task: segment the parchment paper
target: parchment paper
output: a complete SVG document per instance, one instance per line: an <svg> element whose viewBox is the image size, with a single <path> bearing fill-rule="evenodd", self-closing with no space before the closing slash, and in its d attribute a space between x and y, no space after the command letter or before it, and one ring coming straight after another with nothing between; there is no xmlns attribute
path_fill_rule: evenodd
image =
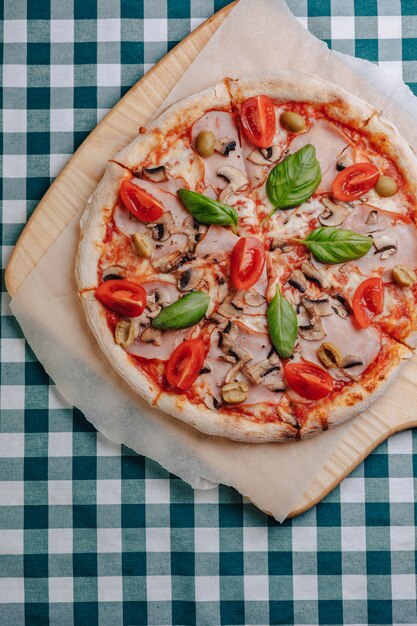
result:
<svg viewBox="0 0 417 626"><path fill-rule="evenodd" d="M348 423L308 441L284 444L243 444L204 435L149 406L134 394L113 370L99 349L88 327L76 293L74 266L79 234L78 221L84 207L80 207L80 214L69 224L28 277L11 303L11 307L35 353L67 401L78 407L95 426L109 438L154 459L196 488L209 488L219 482L232 486L262 509L269 512L279 521L284 520L350 427ZM347 88L383 110L397 125L413 146L417 148L416 100L403 83L393 84L392 78L369 63L332 52L303 28L280 0L241 0L174 89L165 105L217 82L225 75L240 76L281 69L300 71L321 75Z"/></svg>

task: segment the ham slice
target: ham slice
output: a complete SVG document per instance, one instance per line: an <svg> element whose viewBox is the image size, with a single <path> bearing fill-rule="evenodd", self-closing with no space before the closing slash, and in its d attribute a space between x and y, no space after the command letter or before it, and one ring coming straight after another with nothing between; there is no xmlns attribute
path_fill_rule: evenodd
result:
<svg viewBox="0 0 417 626"><path fill-rule="evenodd" d="M231 253L232 250L239 238L228 229L222 226L211 226L208 230L205 236L196 246L195 252L198 257L210 257L214 256L222 258Z"/></svg>
<svg viewBox="0 0 417 626"><path fill-rule="evenodd" d="M241 171L246 175L245 162L241 148L239 134L235 122L234 113L223 111L210 111L195 122L192 128L192 144L195 150L196 139L201 131L212 131L218 140L224 137L229 137L236 142L236 148L226 156L216 151L209 157L201 159L205 172L204 176L205 184L213 189L217 192L225 188L228 183L225 178L217 175L217 171L222 167L226 165L235 167Z"/></svg>
<svg viewBox="0 0 417 626"><path fill-rule="evenodd" d="M125 350L130 354L148 359L155 359L168 360L176 346L182 341L187 339L191 329L185 329L183 330L168 330L162 331L162 336L161 345L158 346L152 343L146 343L140 340L140 337Z"/></svg>

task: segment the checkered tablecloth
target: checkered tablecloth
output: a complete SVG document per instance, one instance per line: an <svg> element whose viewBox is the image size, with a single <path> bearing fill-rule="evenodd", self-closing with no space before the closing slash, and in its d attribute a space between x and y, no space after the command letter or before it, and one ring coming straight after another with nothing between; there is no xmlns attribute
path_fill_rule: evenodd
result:
<svg viewBox="0 0 417 626"><path fill-rule="evenodd" d="M38 625L205 624L416 624L415 530L417 459L417 433L404 431L379 447L341 486L310 512L280 525L226 487L197 492L153 462L98 435L79 411L66 404L29 348L9 310L4 284L1 335L0 499L0 626ZM198 24L227 3L223 0L86 0L5 0L3 28L3 143L2 270L29 216L62 166L106 112L141 75ZM304 25L334 49L381 63L395 77L402 75L417 95L417 0L289 0L289 7Z"/></svg>

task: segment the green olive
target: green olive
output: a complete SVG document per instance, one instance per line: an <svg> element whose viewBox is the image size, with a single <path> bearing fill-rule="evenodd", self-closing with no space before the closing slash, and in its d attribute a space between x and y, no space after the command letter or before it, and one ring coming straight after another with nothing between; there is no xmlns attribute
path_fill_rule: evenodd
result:
<svg viewBox="0 0 417 626"><path fill-rule="evenodd" d="M285 111L280 116L280 122L282 126L286 129L291 132L296 133L300 132L306 128L306 122L303 116L297 113L289 111Z"/></svg>
<svg viewBox="0 0 417 626"><path fill-rule="evenodd" d="M197 135L196 147L198 154L204 158L206 158L210 156L214 153L216 141L216 138L213 132L209 131L202 131Z"/></svg>
<svg viewBox="0 0 417 626"><path fill-rule="evenodd" d="M385 197L389 197L394 195L397 191L397 185L394 179L388 176L381 175L378 180L375 186L375 190L379 196Z"/></svg>

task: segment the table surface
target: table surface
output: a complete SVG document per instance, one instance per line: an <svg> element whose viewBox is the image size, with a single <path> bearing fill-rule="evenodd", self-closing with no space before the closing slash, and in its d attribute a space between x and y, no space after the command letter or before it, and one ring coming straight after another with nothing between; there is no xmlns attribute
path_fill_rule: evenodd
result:
<svg viewBox="0 0 417 626"><path fill-rule="evenodd" d="M209 492L195 491L153 462L107 440L93 429L78 410L65 403L31 351L9 309L4 284L1 329L0 498L0 625L143 624L416 624L415 529L416 510L417 432L404 431L383 444L338 488L310 512L281 525L255 508L232 489L222 486ZM3 161L2 270L30 214L64 164L101 118L136 81L175 44L212 13L228 3L223 0L80 0L41 2L5 0L3 28ZM379 63L395 77L402 76L417 95L417 5L415 0L287 0L291 10L310 31L334 49Z"/></svg>

